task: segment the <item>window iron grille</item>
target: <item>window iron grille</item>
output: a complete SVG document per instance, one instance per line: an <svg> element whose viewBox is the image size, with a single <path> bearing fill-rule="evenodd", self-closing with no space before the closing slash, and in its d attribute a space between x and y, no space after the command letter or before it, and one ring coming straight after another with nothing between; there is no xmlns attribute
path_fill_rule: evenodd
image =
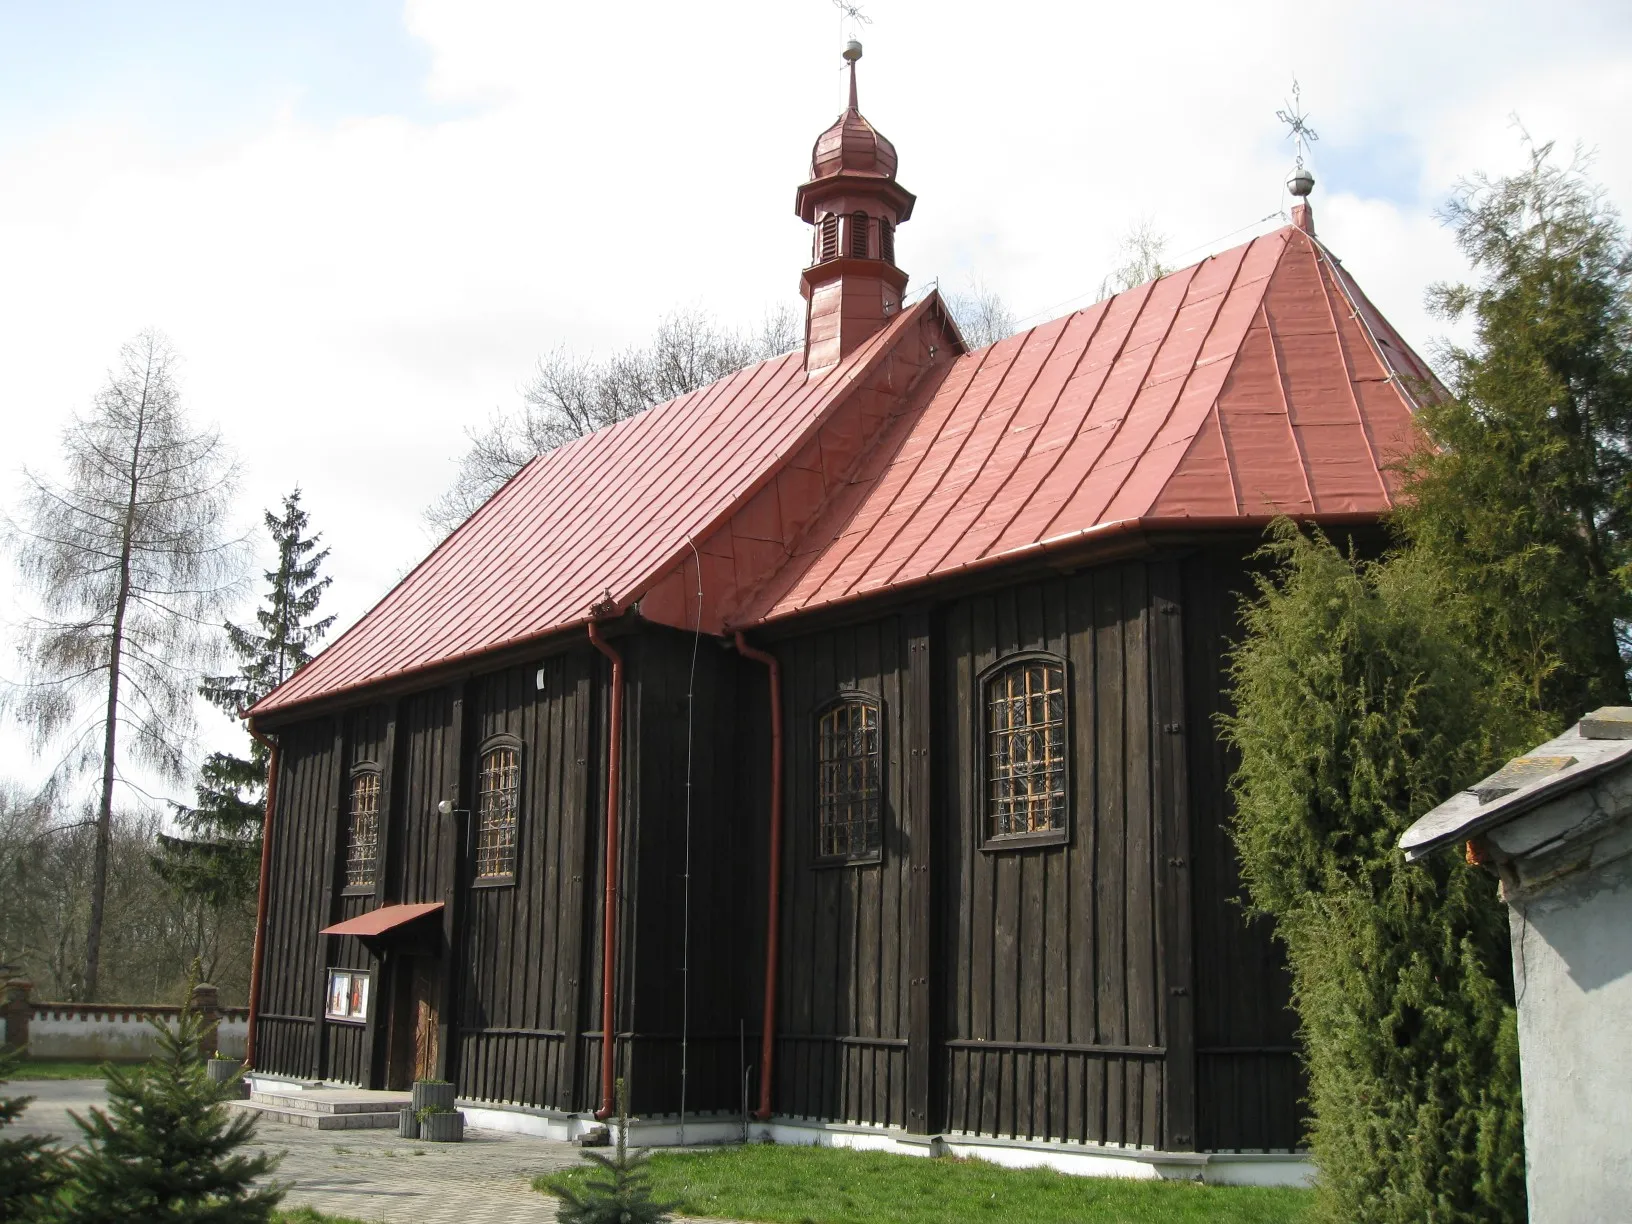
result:
<svg viewBox="0 0 1632 1224"><path fill-rule="evenodd" d="M353 775L349 809L346 861L346 883L348 887L369 887L375 884L379 836L379 809L381 777L377 771L370 770Z"/></svg>
<svg viewBox="0 0 1632 1224"><path fill-rule="evenodd" d="M478 829L476 852L476 874L478 878L510 877L515 871L517 839L517 810L519 790L519 753L514 747L502 746L490 749L482 755L479 772Z"/></svg>
<svg viewBox="0 0 1632 1224"><path fill-rule="evenodd" d="M1057 831L1065 829L1067 804L1065 671L1062 665L1042 660L1028 660L1006 668L988 682L986 696L987 767L986 776L987 837L1000 837Z"/></svg>
<svg viewBox="0 0 1632 1224"><path fill-rule="evenodd" d="M818 857L830 859L850 859L872 856L880 850L882 830L882 800L879 708L874 703L858 700L843 700L824 711L818 718Z"/></svg>

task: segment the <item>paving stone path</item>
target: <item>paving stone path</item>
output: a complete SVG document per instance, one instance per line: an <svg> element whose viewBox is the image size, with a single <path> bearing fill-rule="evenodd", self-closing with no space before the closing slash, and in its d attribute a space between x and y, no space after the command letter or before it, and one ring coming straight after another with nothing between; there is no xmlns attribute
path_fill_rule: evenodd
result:
<svg viewBox="0 0 1632 1224"><path fill-rule="evenodd" d="M285 1206L310 1206L320 1211L383 1224L525 1224L556 1221L555 1199L530 1190L532 1177L581 1162L581 1153L570 1144L492 1131L468 1130L462 1144L439 1144L408 1141L387 1130L321 1131L262 1119L254 1146L284 1156L274 1179L291 1186ZM37 1098L21 1118L21 1131L66 1136L77 1135L67 1111L82 1112L105 1101L101 1081L18 1081L6 1091Z"/></svg>

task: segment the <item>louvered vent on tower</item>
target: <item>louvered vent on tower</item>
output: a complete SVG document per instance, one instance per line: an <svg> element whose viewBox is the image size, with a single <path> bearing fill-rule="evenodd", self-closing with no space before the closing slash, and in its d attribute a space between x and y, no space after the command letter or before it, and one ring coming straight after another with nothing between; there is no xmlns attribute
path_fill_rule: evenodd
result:
<svg viewBox="0 0 1632 1224"><path fill-rule="evenodd" d="M895 262L895 256L893 242L893 227L888 219L881 218L879 223L880 249L880 258L892 264Z"/></svg>
<svg viewBox="0 0 1632 1224"><path fill-rule="evenodd" d="M839 250L839 220L835 214L826 214L821 221L819 231L819 250L818 263L836 258Z"/></svg>
<svg viewBox="0 0 1632 1224"><path fill-rule="evenodd" d="M868 254L868 218L866 213L858 211L852 216L850 230L850 253L853 258L866 258Z"/></svg>

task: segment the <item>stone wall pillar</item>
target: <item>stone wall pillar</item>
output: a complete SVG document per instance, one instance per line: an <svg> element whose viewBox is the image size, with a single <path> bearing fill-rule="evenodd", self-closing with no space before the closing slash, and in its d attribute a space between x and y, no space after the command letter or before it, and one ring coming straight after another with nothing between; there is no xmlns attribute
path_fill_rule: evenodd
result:
<svg viewBox="0 0 1632 1224"><path fill-rule="evenodd" d="M28 1045L31 1010L30 994L33 986L32 982L21 978L14 978L5 982L0 1000L0 1015L6 1020L6 1039L4 1044L8 1048L26 1051Z"/></svg>
<svg viewBox="0 0 1632 1224"><path fill-rule="evenodd" d="M214 1058L218 1052L218 1036L220 1017L217 986L201 983L193 988L188 1010L197 1013L203 1021L203 1032L201 1040L201 1051L208 1058Z"/></svg>

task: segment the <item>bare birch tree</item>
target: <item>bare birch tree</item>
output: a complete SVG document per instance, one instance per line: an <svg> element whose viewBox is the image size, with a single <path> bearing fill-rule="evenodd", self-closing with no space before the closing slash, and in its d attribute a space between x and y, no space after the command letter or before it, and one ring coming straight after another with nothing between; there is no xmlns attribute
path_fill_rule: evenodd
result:
<svg viewBox="0 0 1632 1224"><path fill-rule="evenodd" d="M222 528L237 470L215 431L194 429L183 413L175 377L177 358L163 335L148 330L126 344L89 412L74 419L62 436L66 478L61 484L26 468L23 520L9 524L19 572L41 612L23 624L19 650L25 677L0 693L10 714L31 730L36 751L63 749L53 779L63 783L95 769L99 780L82 998L93 999L98 991L114 793L123 761L147 767L165 781L180 782L187 771L186 747L193 733L193 697L200 672L219 648L221 618L240 587L247 559L240 540L225 538Z"/></svg>
<svg viewBox="0 0 1632 1224"><path fill-rule="evenodd" d="M1173 270L1163 263L1167 242L1166 236L1157 231L1151 218L1142 216L1131 224L1118 241L1118 263L1102 280L1099 290L1102 299L1163 276Z"/></svg>
<svg viewBox="0 0 1632 1224"><path fill-rule="evenodd" d="M984 348L1015 333L1018 323L1001 296L979 279L971 280L967 289L960 292L943 292L942 298L970 350Z"/></svg>
<svg viewBox="0 0 1632 1224"><path fill-rule="evenodd" d="M799 322L786 307L768 312L757 329L728 330L702 310L680 309L663 318L651 342L599 360L558 347L538 361L534 374L522 393L522 405L518 412L496 412L482 428L467 430L469 444L452 487L424 511L426 522L444 536L453 530L533 457L708 384L746 365L793 350L800 342Z"/></svg>

